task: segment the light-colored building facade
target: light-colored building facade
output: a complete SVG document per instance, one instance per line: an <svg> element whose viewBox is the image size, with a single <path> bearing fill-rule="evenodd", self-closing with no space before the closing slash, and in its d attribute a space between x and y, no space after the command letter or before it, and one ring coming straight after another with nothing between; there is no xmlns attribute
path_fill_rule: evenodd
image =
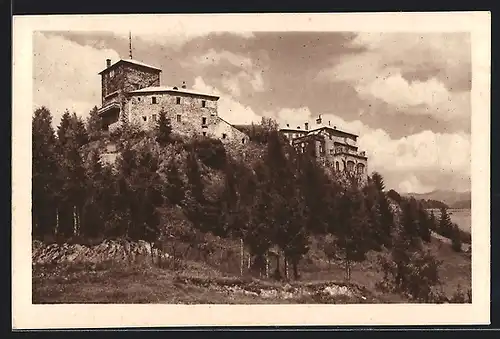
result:
<svg viewBox="0 0 500 339"><path fill-rule="evenodd" d="M99 110L104 130L114 131L124 122L132 123L145 129L149 129L156 125L160 113L164 111L175 132L186 135L202 135L220 139L223 143L228 142L245 144L248 140L248 136L235 128L230 123L219 117L217 104L219 97L213 94L203 93L187 89L185 85L178 87L172 87L160 86L160 79L161 69L132 59L121 59L112 65L108 58L104 71L100 71L102 92L102 106Z"/></svg>
<svg viewBox="0 0 500 339"><path fill-rule="evenodd" d="M337 127L329 124L323 124L321 116L319 116L315 125L309 126L309 123L305 123L303 129L299 126L293 128L287 125L279 130L288 138L291 145L300 153L309 153L319 161L325 165L333 168L337 171L345 171L362 175L366 175L367 171L368 159L365 152L358 149L357 140L358 136L354 134L337 129Z"/></svg>

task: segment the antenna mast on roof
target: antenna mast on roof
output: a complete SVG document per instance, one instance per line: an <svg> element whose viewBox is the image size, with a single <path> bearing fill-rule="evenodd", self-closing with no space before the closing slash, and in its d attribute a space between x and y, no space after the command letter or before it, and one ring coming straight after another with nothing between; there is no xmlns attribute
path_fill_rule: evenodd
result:
<svg viewBox="0 0 500 339"><path fill-rule="evenodd" d="M132 46L131 31L129 31L129 58L132 59Z"/></svg>

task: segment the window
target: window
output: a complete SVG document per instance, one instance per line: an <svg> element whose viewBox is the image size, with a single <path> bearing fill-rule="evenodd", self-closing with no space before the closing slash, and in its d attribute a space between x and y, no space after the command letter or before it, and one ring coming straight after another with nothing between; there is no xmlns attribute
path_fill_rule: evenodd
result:
<svg viewBox="0 0 500 339"><path fill-rule="evenodd" d="M347 164L347 169L349 172L353 172L354 168L354 162L352 161L348 161Z"/></svg>
<svg viewBox="0 0 500 339"><path fill-rule="evenodd" d="M156 114L153 114L152 116L152 120L155 121L156 121Z"/></svg>
<svg viewBox="0 0 500 339"><path fill-rule="evenodd" d="M202 132L204 137L205 135L206 137L206 132Z"/></svg>
<svg viewBox="0 0 500 339"><path fill-rule="evenodd" d="M202 117L202 125L206 125L207 123L207 118L206 117Z"/></svg>
<svg viewBox="0 0 500 339"><path fill-rule="evenodd" d="M141 117L143 118L143 121L147 121L147 117L145 116Z"/></svg>
<svg viewBox="0 0 500 339"><path fill-rule="evenodd" d="M152 104L156 104L157 102L156 97L153 96L152 99Z"/></svg>
<svg viewBox="0 0 500 339"><path fill-rule="evenodd" d="M114 69L110 71L109 74L111 78L114 77Z"/></svg>
<svg viewBox="0 0 500 339"><path fill-rule="evenodd" d="M179 113L177 116L177 122L179 122L180 124L181 120L181 116Z"/></svg>
<svg viewBox="0 0 500 339"><path fill-rule="evenodd" d="M206 106L206 101L204 100L202 100L202 107L205 108Z"/></svg>
<svg viewBox="0 0 500 339"><path fill-rule="evenodd" d="M141 100L140 96L139 98L138 96L137 101L140 102Z"/></svg>
<svg viewBox="0 0 500 339"><path fill-rule="evenodd" d="M337 161L336 160L335 166L335 170L338 171L340 170L339 162Z"/></svg>
<svg viewBox="0 0 500 339"><path fill-rule="evenodd" d="M226 139L227 135L228 134L224 133L222 135L222 139Z"/></svg>
<svg viewBox="0 0 500 339"><path fill-rule="evenodd" d="M181 100L181 98L180 97L176 97L176 104L180 104Z"/></svg>
<svg viewBox="0 0 500 339"><path fill-rule="evenodd" d="M245 138L242 138L242 144L245 144Z"/></svg>

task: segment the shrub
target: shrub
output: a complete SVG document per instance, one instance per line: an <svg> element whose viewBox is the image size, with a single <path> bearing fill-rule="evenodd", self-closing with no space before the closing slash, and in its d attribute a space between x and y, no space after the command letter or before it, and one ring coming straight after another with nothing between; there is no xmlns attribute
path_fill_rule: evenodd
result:
<svg viewBox="0 0 500 339"><path fill-rule="evenodd" d="M464 292L461 288L459 285L450 300L450 303L472 303L472 293L471 289L468 289Z"/></svg>
<svg viewBox="0 0 500 339"><path fill-rule="evenodd" d="M221 141L217 139L205 138L197 138L192 141L188 146L192 147L198 159L205 165L214 169L221 169L225 167L227 157L225 148Z"/></svg>
<svg viewBox="0 0 500 339"><path fill-rule="evenodd" d="M435 302L442 297L434 289L441 284L438 273L440 263L430 252L416 251L412 253L403 253L406 255L397 255L393 252L389 257L379 256L379 265L384 276L382 281L377 284L379 288L385 290L392 291L404 294L413 300L421 302Z"/></svg>

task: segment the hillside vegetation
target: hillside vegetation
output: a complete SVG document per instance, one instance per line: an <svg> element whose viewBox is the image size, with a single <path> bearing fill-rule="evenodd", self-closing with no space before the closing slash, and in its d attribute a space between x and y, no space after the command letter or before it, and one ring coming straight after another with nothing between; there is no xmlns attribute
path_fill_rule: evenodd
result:
<svg viewBox="0 0 500 339"><path fill-rule="evenodd" d="M401 197L394 191L386 192L382 176L375 172L366 180L319 166L313 157L297 154L277 130L275 121L267 119L249 129L250 142L244 150L235 151L217 139L177 136L162 113L155 131L143 132L127 124L113 135L101 135L95 109L87 122L66 111L57 130L53 132L51 113L44 107L36 110L33 117L33 237L38 251L33 251L34 302L227 302L227 296L242 295L233 302L253 302L257 299L267 302L445 302L471 302L466 290L470 284L470 256L462 251L462 238L443 207L438 219L414 199ZM116 146L116 161L110 165L101 161L101 154L110 143ZM451 245L445 245L432 237L433 230L451 239Z"/></svg>

